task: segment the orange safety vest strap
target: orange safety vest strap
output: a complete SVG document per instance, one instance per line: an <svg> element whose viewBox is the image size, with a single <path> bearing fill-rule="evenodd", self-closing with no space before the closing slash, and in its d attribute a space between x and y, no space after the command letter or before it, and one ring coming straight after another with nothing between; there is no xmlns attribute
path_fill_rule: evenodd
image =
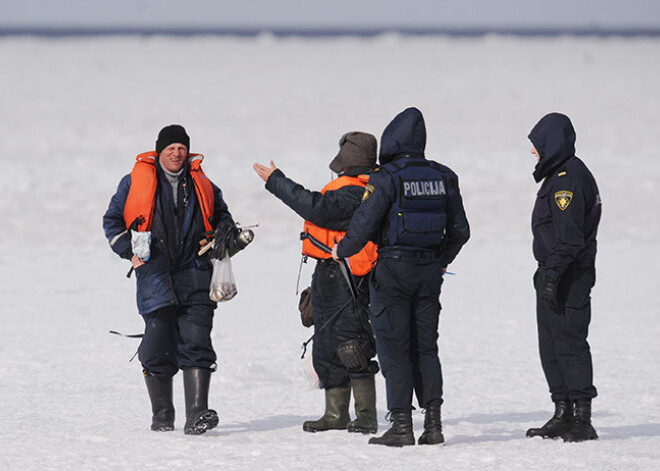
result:
<svg viewBox="0 0 660 471"><path fill-rule="evenodd" d="M132 228L138 231L146 231L150 230L152 226L155 201L155 196L157 184L156 171L156 160L157 156L156 152L152 151L139 154L136 158L136 162L131 173L131 185L124 208L124 218L127 229ZM138 222L137 227L131 227L137 219Z"/></svg>
<svg viewBox="0 0 660 471"><path fill-rule="evenodd" d="M156 166L157 153L153 151L138 154L131 175L131 185L124 208L124 218L127 229L137 220L138 224L134 229L140 231L147 231L151 230L154 214L156 189L157 187ZM205 228L209 232L213 230L210 222L214 209L214 195L213 186L202 170L200 164L204 157L200 154L190 154L188 158L190 163L190 170L198 200L201 206Z"/></svg>
<svg viewBox="0 0 660 471"><path fill-rule="evenodd" d="M190 164L190 171L194 184L198 200L202 210L205 229L208 233L214 231L210 221L214 213L214 209L215 197L212 183L205 174L201 167L201 163L204 157L202 154L192 154L189 156Z"/></svg>
<svg viewBox="0 0 660 471"><path fill-rule="evenodd" d="M352 273L357 276L362 276L368 274L377 258L377 246L370 241L361 251L349 258L349 263ZM308 221L305 221L303 230L327 246L331 248L345 235L345 231L334 231L320 227ZM365 187L368 180L368 175L360 175L357 177L343 176L336 179L327 184L321 191L322 195L327 191L333 191L345 186L355 185ZM326 259L332 256L311 243L306 237L303 241L302 254L318 259Z"/></svg>

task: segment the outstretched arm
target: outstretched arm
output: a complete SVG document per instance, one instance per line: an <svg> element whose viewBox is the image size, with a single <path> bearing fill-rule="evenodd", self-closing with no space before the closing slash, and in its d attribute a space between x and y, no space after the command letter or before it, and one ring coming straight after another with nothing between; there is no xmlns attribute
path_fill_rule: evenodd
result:
<svg viewBox="0 0 660 471"><path fill-rule="evenodd" d="M270 167L268 167L259 163L254 163L253 168L258 175L262 178L266 183L271 175L277 168L272 160L270 162Z"/></svg>

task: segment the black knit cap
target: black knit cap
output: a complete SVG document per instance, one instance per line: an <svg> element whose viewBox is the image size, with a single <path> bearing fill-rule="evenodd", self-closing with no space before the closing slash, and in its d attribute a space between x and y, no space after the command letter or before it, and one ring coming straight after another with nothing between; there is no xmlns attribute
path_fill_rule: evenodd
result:
<svg viewBox="0 0 660 471"><path fill-rule="evenodd" d="M176 143L182 144L186 146L189 153L190 149L190 139L182 125L173 124L163 128L159 133L156 143L156 151L159 156L163 149L164 149L170 145Z"/></svg>

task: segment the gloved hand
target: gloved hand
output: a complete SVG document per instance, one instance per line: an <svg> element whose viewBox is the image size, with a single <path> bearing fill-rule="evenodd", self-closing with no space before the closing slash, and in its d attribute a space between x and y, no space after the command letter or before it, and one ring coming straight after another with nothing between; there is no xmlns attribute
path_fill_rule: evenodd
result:
<svg viewBox="0 0 660 471"><path fill-rule="evenodd" d="M221 259L225 257L228 241L232 232L237 230L234 223L229 220L222 220L217 226L215 230L214 237L213 247L209 254L211 258Z"/></svg>
<svg viewBox="0 0 660 471"><path fill-rule="evenodd" d="M254 235L253 231L249 229L239 229L232 223L228 221L222 221L216 228L214 236L214 245L210 256L212 258L223 259L227 254L230 258L245 248L248 244L252 242Z"/></svg>
<svg viewBox="0 0 660 471"><path fill-rule="evenodd" d="M556 311L558 307L558 302L557 295L559 282L558 278L554 279L549 275L545 269L541 269L539 274L540 278L537 288L538 295L546 304L551 310Z"/></svg>

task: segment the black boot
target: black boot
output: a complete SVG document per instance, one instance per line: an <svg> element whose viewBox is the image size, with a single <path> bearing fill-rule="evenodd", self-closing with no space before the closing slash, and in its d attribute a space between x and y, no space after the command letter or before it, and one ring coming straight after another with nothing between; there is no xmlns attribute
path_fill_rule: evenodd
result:
<svg viewBox="0 0 660 471"><path fill-rule="evenodd" d="M578 442L597 439L598 436L591 423L591 402L590 398L585 400L577 400L575 403L575 415L571 429L561 436L565 442Z"/></svg>
<svg viewBox="0 0 660 471"><path fill-rule="evenodd" d="M184 429L184 434L197 435L202 434L218 425L218 417L216 411L208 409L208 397L210 382L211 370L204 368L190 368L183 371L184 388L186 411L186 421Z"/></svg>
<svg viewBox="0 0 660 471"><path fill-rule="evenodd" d="M346 429L350 419L349 413L350 393L350 385L341 387L325 389L325 413L321 418L315 421L307 421L303 423L303 430L309 432L314 432L338 429L342 430Z"/></svg>
<svg viewBox="0 0 660 471"><path fill-rule="evenodd" d="M440 406L431 406L426 409L424 423L424 431L420 437L419 436L418 444L440 444L444 443L444 437L442 432L441 413Z"/></svg>
<svg viewBox="0 0 660 471"><path fill-rule="evenodd" d="M376 401L375 380L373 375L366 378L356 378L351 380L351 386L353 391L356 419L348 423L348 432L368 434L372 434L377 432L378 424L376 406Z"/></svg>
<svg viewBox="0 0 660 471"><path fill-rule="evenodd" d="M531 428L527 430L526 435L528 437L535 437L539 436L543 438L558 438L570 430L573 422L573 404L569 401L555 401L555 412L553 417L545 424L540 428Z"/></svg>
<svg viewBox="0 0 660 471"><path fill-rule="evenodd" d="M389 446L399 447L416 444L413 432L412 417L411 410L392 410L389 414L389 419L392 423L391 428L380 437L374 437L369 440L368 444L377 444Z"/></svg>
<svg viewBox="0 0 660 471"><path fill-rule="evenodd" d="M153 376L145 372L144 375L152 409L152 419L151 430L156 431L170 431L174 430L174 426L175 412L173 402L173 382L172 377L159 377Z"/></svg>

